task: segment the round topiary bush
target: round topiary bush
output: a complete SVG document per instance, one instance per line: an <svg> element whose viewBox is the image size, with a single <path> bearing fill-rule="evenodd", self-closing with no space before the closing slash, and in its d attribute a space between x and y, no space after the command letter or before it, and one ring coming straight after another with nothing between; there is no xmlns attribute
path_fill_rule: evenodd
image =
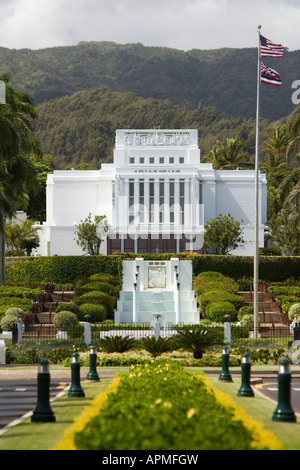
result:
<svg viewBox="0 0 300 470"><path fill-rule="evenodd" d="M84 292L88 292L92 290L96 291L100 291L109 295L117 295L119 291L117 287L105 282L97 281L92 281L82 286L81 291L82 289L82 295Z"/></svg>
<svg viewBox="0 0 300 470"><path fill-rule="evenodd" d="M106 306L102 304L97 304L85 303L80 305L79 314L79 320L82 321L86 320L84 315L90 315L90 321L91 323L102 322L106 319L107 315L107 310Z"/></svg>
<svg viewBox="0 0 300 470"><path fill-rule="evenodd" d="M78 317L80 313L80 310L78 305L73 302L68 302L70 303L65 303L58 305L58 307L56 309L56 313L63 311L69 311L74 313Z"/></svg>
<svg viewBox="0 0 300 470"><path fill-rule="evenodd" d="M205 277L209 277L220 278L224 277L224 275L218 272L212 271L204 271L206 272L202 272L197 275L197 278Z"/></svg>
<svg viewBox="0 0 300 470"><path fill-rule="evenodd" d="M80 296L78 299L76 297L76 302L79 306L82 304L87 303L102 304L106 306L108 313L108 315L113 315L115 301L113 297L109 295L99 291L90 291Z"/></svg>
<svg viewBox="0 0 300 470"><path fill-rule="evenodd" d="M240 308L238 312L238 320L239 318L240 322L244 315L253 314L254 314L254 307L250 306L244 306Z"/></svg>
<svg viewBox="0 0 300 470"><path fill-rule="evenodd" d="M291 305L288 311L288 315L289 319L291 322L295 321L295 317L299 317L300 315L300 303L296 303L292 305Z"/></svg>
<svg viewBox="0 0 300 470"><path fill-rule="evenodd" d="M235 307L232 303L225 301L221 301L217 302L214 302L207 305L206 310L206 315L209 320L217 322L232 322L236 321L237 317L237 311Z"/></svg>
<svg viewBox="0 0 300 470"><path fill-rule="evenodd" d="M10 316L8 315L13 315L15 318L15 322L17 318L18 321L19 320L23 321L25 316L25 315L24 311L20 308L16 307L10 307L5 313L5 315Z"/></svg>
<svg viewBox="0 0 300 470"><path fill-rule="evenodd" d="M239 286L237 282L233 279L229 277L223 275L219 273L209 272L204 273L198 274L194 280L193 286L196 296L200 296L204 291L209 290L222 290L235 294L239 291Z"/></svg>
<svg viewBox="0 0 300 470"><path fill-rule="evenodd" d="M242 317L241 322L240 322L242 327L245 327L249 329L247 330L253 331L254 329L254 314L247 314ZM258 323L260 323L259 319L258 318Z"/></svg>
<svg viewBox="0 0 300 470"><path fill-rule="evenodd" d="M53 322L55 326L58 330L65 331L70 327L77 324L78 322L77 316L72 312L68 311L61 311L55 314Z"/></svg>
<svg viewBox="0 0 300 470"><path fill-rule="evenodd" d="M16 323L17 319L15 315L13 314L9 314L11 315L4 315L1 320L0 324L3 331L12 331L13 327L13 324Z"/></svg>
<svg viewBox="0 0 300 470"><path fill-rule="evenodd" d="M119 276L114 276L110 274L104 273L98 273L91 275L89 278L90 281L96 281L108 283L114 285L118 285L122 283L122 278Z"/></svg>
<svg viewBox="0 0 300 470"><path fill-rule="evenodd" d="M231 293L224 290L219 289L213 290L208 290L203 292L199 298L199 302L201 309L201 313L205 313L207 305L213 302L218 302L222 301L231 302L235 307L238 310L244 305L245 301L243 296L235 294L231 294Z"/></svg>

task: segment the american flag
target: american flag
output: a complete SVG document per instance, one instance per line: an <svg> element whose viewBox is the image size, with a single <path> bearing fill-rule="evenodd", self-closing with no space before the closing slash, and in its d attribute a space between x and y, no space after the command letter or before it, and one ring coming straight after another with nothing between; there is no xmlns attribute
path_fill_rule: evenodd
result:
<svg viewBox="0 0 300 470"><path fill-rule="evenodd" d="M269 84L276 86L281 86L282 84L279 73L278 72L262 63L261 64L261 82Z"/></svg>
<svg viewBox="0 0 300 470"><path fill-rule="evenodd" d="M270 57L281 58L283 57L284 47L280 44L274 44L273 42L261 35L260 35L261 55L261 57Z"/></svg>

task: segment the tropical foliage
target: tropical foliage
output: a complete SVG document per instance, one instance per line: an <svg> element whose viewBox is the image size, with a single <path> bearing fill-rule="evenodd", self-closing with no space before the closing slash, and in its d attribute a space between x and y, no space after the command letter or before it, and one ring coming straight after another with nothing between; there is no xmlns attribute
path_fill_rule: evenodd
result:
<svg viewBox="0 0 300 470"><path fill-rule="evenodd" d="M225 255L242 244L243 244L244 240L242 234L242 229L239 222L234 220L232 216L229 214L226 215L218 214L218 216L208 221L204 226L205 232L205 236L204 243L206 248L212 250L213 254L218 254Z"/></svg>
<svg viewBox="0 0 300 470"><path fill-rule="evenodd" d="M300 162L298 137L300 136L299 131L299 105L288 120L287 126L275 125L268 132L268 139L264 142L262 150L267 157L266 161L261 163L261 169L266 172L268 184L268 216L269 236L273 244L281 248L283 255L300 255Z"/></svg>
<svg viewBox="0 0 300 470"><path fill-rule="evenodd" d="M105 215L100 216L96 214L93 219L90 212L87 217L76 226L77 230L76 232L77 240L77 244L80 245L84 252L91 255L98 255L100 251L100 247L102 242L110 227L107 220Z"/></svg>
<svg viewBox="0 0 300 470"><path fill-rule="evenodd" d="M33 121L37 116L32 100L28 96L13 89L7 76L3 74L0 78L5 84L6 88L6 103L0 105L0 257L1 261L0 274L0 285L5 284L5 271L4 267L5 257L5 218L13 216L20 202L25 191L25 185L32 177L35 169L26 156L30 153L39 153L40 149L33 130Z"/></svg>

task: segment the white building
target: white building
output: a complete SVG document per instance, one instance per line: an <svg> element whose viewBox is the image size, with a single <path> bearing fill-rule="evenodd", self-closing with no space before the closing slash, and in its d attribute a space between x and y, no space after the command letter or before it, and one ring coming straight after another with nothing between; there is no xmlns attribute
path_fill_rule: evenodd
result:
<svg viewBox="0 0 300 470"><path fill-rule="evenodd" d="M193 251L203 252L204 223L220 214L231 214L235 220L241 221L245 243L233 253L253 256L254 250L255 191L255 170L213 170L212 165L201 163L198 145L198 132L194 130L156 130L117 130L113 164L101 164L101 169L94 171L55 171L47 177L47 221L42 224L40 254L45 255L79 255L84 253L76 242L75 227L91 213L93 215L106 215L112 229L108 239L102 245L102 251L108 254L118 251L122 252L145 253ZM266 176L259 174L259 225L260 247L263 245L267 206Z"/></svg>

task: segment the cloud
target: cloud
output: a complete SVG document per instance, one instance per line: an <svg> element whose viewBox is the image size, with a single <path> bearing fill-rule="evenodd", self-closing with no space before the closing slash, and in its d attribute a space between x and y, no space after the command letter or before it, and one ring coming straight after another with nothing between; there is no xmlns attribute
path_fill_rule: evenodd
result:
<svg viewBox="0 0 300 470"><path fill-rule="evenodd" d="M280 42L291 49L298 49L298 27L300 20L300 6L298 0L164 0L71 0L0 0L0 45L4 47L37 49L47 47L73 45L81 41L111 41L123 44L133 42L140 42L149 46L164 46L185 50L194 49L209 49L223 47L257 47L257 24L263 24L262 33L276 42Z"/></svg>

